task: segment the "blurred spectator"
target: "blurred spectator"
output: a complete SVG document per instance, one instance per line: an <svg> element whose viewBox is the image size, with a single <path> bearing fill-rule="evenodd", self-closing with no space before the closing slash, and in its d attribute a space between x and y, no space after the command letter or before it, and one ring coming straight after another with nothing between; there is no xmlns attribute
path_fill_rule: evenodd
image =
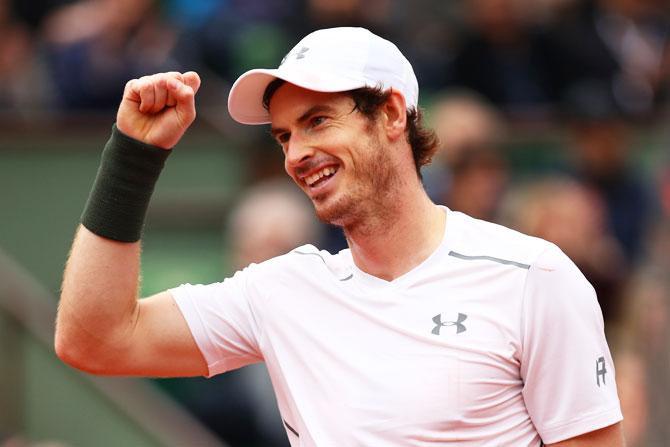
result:
<svg viewBox="0 0 670 447"><path fill-rule="evenodd" d="M170 22L181 28L192 29L196 29L206 22L212 15L217 13L220 9L229 7L230 1L226 0L163 0L163 7Z"/></svg>
<svg viewBox="0 0 670 447"><path fill-rule="evenodd" d="M252 187L246 192L232 212L228 230L233 263L235 270L245 267L251 263L258 263L287 252L301 245L318 242L320 228L310 204L295 185L288 179L277 178L267 180Z"/></svg>
<svg viewBox="0 0 670 447"><path fill-rule="evenodd" d="M622 424L627 447L652 447L644 441L645 433L649 426L649 401L646 365L638 352L622 347L616 347L616 337L610 336L608 340L613 351L616 371L617 389L624 419Z"/></svg>
<svg viewBox="0 0 670 447"><path fill-rule="evenodd" d="M0 0L0 64L0 110L11 110L13 114L20 113L25 116L30 112L41 108L47 105L51 94L43 66L37 56L36 49L37 44L29 26L18 19L13 8L13 4L8 0Z"/></svg>
<svg viewBox="0 0 670 447"><path fill-rule="evenodd" d="M232 81L248 69L261 66L276 67L297 39L296 28L304 27L304 8L301 0L198 0L194 2L187 0L170 0L167 5L167 15L177 35L172 55L177 64L185 69L198 71L204 80L198 95L199 116L229 135L240 134L243 141L254 132L232 123L226 109L227 93Z"/></svg>
<svg viewBox="0 0 670 447"><path fill-rule="evenodd" d="M200 0L194 4L183 0L171 0L170 5L170 17L179 30L179 37L174 53L177 60L184 66L218 76L228 84L240 74L250 68L260 66L275 67L293 43L296 35L292 28L298 25L303 27L303 11L298 0L243 1L239 0L230 0L219 2Z"/></svg>
<svg viewBox="0 0 670 447"><path fill-rule="evenodd" d="M465 91L447 94L437 101L431 109L432 124L440 140L440 146L434 163L426 177L429 193L437 203L442 203L454 210L461 211L473 217L496 222L498 215L498 206L505 191L508 178L507 165L499 150L505 134L504 121L497 111L479 96Z"/></svg>
<svg viewBox="0 0 670 447"><path fill-rule="evenodd" d="M556 244L580 269L595 289L603 314L607 332L621 315L622 289L628 277L628 265L619 245L607 227L605 205L598 194L576 181L566 178L554 178L536 181L520 188L508 197L505 207L505 223L522 232L545 239Z"/></svg>
<svg viewBox="0 0 670 447"><path fill-rule="evenodd" d="M304 35L317 29L341 26L364 27L396 43L403 52L411 61L423 93L424 98L442 86L447 61L450 55L450 46L449 39L454 31L450 25L453 15L450 10L454 7L448 2L437 2L430 0L415 0L411 2L392 0L346 0L342 1L322 0L304 0L304 19L295 25L295 30L301 30L296 37Z"/></svg>
<svg viewBox="0 0 670 447"><path fill-rule="evenodd" d="M307 0L306 15L310 28L308 32L318 29L340 26L360 26L368 28L375 32L386 34L390 33L389 24L393 4L391 0L345 0L335 2L331 0Z"/></svg>
<svg viewBox="0 0 670 447"><path fill-rule="evenodd" d="M534 120L547 117L550 112L549 106L556 98L555 86L552 80L549 52L543 33L534 25L533 2L526 0L466 0L468 29L454 58L451 71L448 75L450 83L477 91L513 118Z"/></svg>
<svg viewBox="0 0 670 447"><path fill-rule="evenodd" d="M670 439L670 427L668 423L670 416L670 379L670 289L670 263L659 264L653 260L639 270L628 293L628 298L625 309L626 319L616 341L621 353L615 357L615 361L622 364L624 368L617 367L617 382L621 389L622 410L626 419L626 410L630 407L631 420L623 423L630 447L665 447ZM650 242L653 246L657 245L667 250L670 242L670 222L664 221ZM667 260L667 252L662 256Z"/></svg>
<svg viewBox="0 0 670 447"><path fill-rule="evenodd" d="M552 33L554 57L553 66L563 92L582 81L600 81L612 95L617 106L627 115L633 117L649 117L668 88L670 81L670 10L666 0L586 0L575 3L576 9L557 23Z"/></svg>
<svg viewBox="0 0 670 447"><path fill-rule="evenodd" d="M606 217L608 226L623 248L628 259L633 263L638 257L655 203L649 186L632 163L633 147L631 127L606 84L599 82L582 82L573 86L567 93L564 103L570 138L570 147L574 160L574 173L579 179L598 192L604 200L606 208Z"/></svg>
<svg viewBox="0 0 670 447"><path fill-rule="evenodd" d="M666 155L658 163L654 172L660 174L658 186L661 199L661 211L645 234L641 260L631 282L631 286L627 288L623 305L623 317L612 341L621 406L624 417L623 427L628 447L666 447L670 434L670 429L667 424L670 407L667 397L670 393L670 331L668 327L670 320L670 212L668 197L668 169Z"/></svg>
<svg viewBox="0 0 670 447"><path fill-rule="evenodd" d="M42 27L44 19L48 17L53 10L64 5L71 3L76 0L32 0L28 1L22 0L8 0L12 5L16 16L20 21L28 26L32 32L36 32Z"/></svg>
<svg viewBox="0 0 670 447"><path fill-rule="evenodd" d="M177 64L168 57L174 44L174 34L166 24L161 21L157 4L154 0L82 0L57 9L45 20L44 35L49 64L61 106L67 109L108 109L116 106L128 80L157 72L177 69Z"/></svg>
<svg viewBox="0 0 670 447"><path fill-rule="evenodd" d="M273 389L264 363L259 363L207 379L200 378L178 379L171 380L176 397L190 409L197 417L231 446L288 446L288 439L278 411ZM305 243L318 243L320 227L314 215L311 205L289 180L283 178L270 180L257 184L246 191L232 212L227 229L232 263L235 270L285 253Z"/></svg>
<svg viewBox="0 0 670 447"><path fill-rule="evenodd" d="M670 219L670 158L667 150L665 152L665 159L662 161L663 165L659 168L658 191L659 200L662 214ZM670 147L670 130L664 142L663 141L664 148ZM667 262L670 264L670 255ZM670 246L668 252L670 254Z"/></svg>
<svg viewBox="0 0 670 447"><path fill-rule="evenodd" d="M395 27L403 32L398 41L402 51L412 63L425 98L429 95L445 88L445 77L450 71L450 65L452 61L464 27L462 15L463 2L449 2L429 0L417 0L410 2L396 0Z"/></svg>

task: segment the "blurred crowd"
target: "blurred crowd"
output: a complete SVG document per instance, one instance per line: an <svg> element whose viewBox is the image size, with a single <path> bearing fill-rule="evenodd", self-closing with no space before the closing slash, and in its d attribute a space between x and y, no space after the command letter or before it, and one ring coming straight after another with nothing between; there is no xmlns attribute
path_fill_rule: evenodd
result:
<svg viewBox="0 0 670 447"><path fill-rule="evenodd" d="M114 108L126 80L159 71L195 69L202 73L213 95L201 95L220 105L225 103L225 89L245 68L275 65L298 39L316 28L346 25L362 25L397 43L414 65L425 98L450 86L461 86L478 92L513 120L535 120L559 117L574 98L588 93L593 88L610 96L616 109L630 118L647 119L656 113L667 97L670 57L667 49L669 4L664 0L462 0L453 2L380 0L87 0L0 0L0 110L21 114L39 111L87 111Z"/></svg>
<svg viewBox="0 0 670 447"><path fill-rule="evenodd" d="M305 33L318 28L347 25L364 26L395 42L415 66L421 90L421 102L442 146L423 179L434 201L479 218L503 224L556 243L575 262L596 289L615 361L629 447L664 446L670 444L670 275L670 2L666 0L433 0L79 0L0 0L0 115L29 121L33 116L115 110L126 80L162 70L198 70L204 81L198 100L206 119L234 140L236 127L224 124L227 90L236 77L248 68L276 66L283 56ZM227 228L237 266L280 254L301 243L317 242L333 251L344 247L337 231L317 227L308 205L274 182L277 169L260 164L249 183L262 182L242 198ZM267 407L268 383L261 370L194 383L180 398L206 423L234 445L287 445L281 423ZM548 135L557 154L539 165L523 171L513 155L518 132Z"/></svg>

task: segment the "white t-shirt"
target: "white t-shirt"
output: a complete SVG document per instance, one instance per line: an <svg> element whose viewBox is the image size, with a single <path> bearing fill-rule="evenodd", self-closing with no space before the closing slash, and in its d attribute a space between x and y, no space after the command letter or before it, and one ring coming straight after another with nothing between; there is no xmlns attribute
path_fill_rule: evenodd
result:
<svg viewBox="0 0 670 447"><path fill-rule="evenodd" d="M448 217L443 242L427 260L393 281L382 280L357 269L348 249L334 255L309 245L241 271L221 283L206 285L184 285L171 290L208 364L210 376L259 361L266 361L291 446L431 446L435 445L508 446L538 446L542 443L553 443L621 421L612 359L604 336L602 315L593 288L570 260L554 244L445 209Z"/></svg>

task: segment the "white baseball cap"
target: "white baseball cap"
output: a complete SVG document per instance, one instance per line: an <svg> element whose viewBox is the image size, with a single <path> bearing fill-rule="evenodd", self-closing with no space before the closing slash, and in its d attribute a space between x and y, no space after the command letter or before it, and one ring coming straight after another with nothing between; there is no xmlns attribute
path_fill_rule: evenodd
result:
<svg viewBox="0 0 670 447"><path fill-rule="evenodd" d="M270 115L261 102L268 83L278 78L306 89L322 92L341 92L366 87L391 88L400 92L404 97L408 109L418 107L418 83L411 65L395 45L363 28L341 27L318 30L304 37L284 58L277 69L254 69L246 72L238 78L231 88L228 99L228 109L232 118L243 124L264 124L270 122Z"/></svg>

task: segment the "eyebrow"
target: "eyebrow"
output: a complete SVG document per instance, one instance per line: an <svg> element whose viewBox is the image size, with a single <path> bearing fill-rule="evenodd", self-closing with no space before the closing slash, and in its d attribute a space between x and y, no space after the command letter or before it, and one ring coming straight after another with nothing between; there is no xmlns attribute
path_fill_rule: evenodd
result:
<svg viewBox="0 0 670 447"><path fill-rule="evenodd" d="M300 116L296 121L298 123L303 123L309 119L313 115L319 113L327 112L331 112L335 110L334 108L328 105L322 104L318 104L311 107ZM269 133L275 138L280 134L289 130L282 128L278 128L272 127Z"/></svg>

